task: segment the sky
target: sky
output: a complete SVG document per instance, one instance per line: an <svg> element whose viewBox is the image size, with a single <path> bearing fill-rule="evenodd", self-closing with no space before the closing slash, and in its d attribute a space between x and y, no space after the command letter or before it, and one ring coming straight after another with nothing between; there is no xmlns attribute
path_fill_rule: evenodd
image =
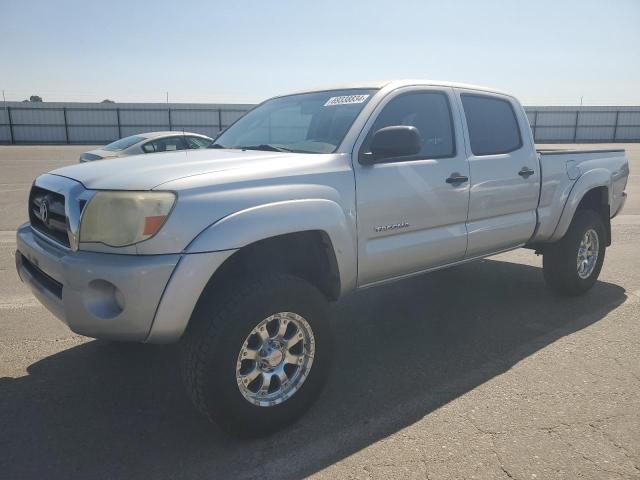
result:
<svg viewBox="0 0 640 480"><path fill-rule="evenodd" d="M170 102L213 102L254 103L274 95L302 89L365 80L416 78L447 80L484 85L512 93L527 105L579 105L582 96L583 105L640 105L640 0L439 0L295 1L261 0L196 1L158 0L152 1L0 0L0 86L8 100L22 100L36 93L46 101L100 101L107 98L122 102L166 101L167 91Z"/></svg>

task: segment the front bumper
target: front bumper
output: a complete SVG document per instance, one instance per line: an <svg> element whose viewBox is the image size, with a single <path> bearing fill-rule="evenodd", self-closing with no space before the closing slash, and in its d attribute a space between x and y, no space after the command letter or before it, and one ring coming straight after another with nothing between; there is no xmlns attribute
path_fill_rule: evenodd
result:
<svg viewBox="0 0 640 480"><path fill-rule="evenodd" d="M181 256L177 254L165 255L121 255L78 251L73 252L44 239L32 230L28 223L18 228L17 235L16 268L22 281L28 285L41 303L75 332L89 337L134 341L144 341L150 333L156 312L166 286Z"/></svg>

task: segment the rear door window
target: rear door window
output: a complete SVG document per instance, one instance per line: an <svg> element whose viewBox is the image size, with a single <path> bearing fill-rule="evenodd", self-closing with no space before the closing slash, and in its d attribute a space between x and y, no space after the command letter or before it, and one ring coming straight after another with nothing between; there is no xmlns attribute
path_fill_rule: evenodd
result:
<svg viewBox="0 0 640 480"><path fill-rule="evenodd" d="M472 94L462 94L461 97L468 128L472 154L478 156L508 153L518 149L523 145L516 116L512 104L507 100L489 96Z"/></svg>
<svg viewBox="0 0 640 480"><path fill-rule="evenodd" d="M177 136L173 137L168 137L150 141L143 145L143 150L147 153L152 153L161 152L182 150L186 149L186 144L182 136Z"/></svg>

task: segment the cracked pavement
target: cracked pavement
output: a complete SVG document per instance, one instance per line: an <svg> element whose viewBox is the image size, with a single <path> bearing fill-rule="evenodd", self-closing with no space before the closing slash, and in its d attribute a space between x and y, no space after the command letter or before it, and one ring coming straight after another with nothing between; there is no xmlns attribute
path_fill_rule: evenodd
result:
<svg viewBox="0 0 640 480"><path fill-rule="evenodd" d="M13 230L26 218L26 198L31 181L39 173L74 161L88 146L0 147L0 446L0 477L10 479L53 478L319 478L388 479L392 478L563 479L640 479L640 263L637 252L640 230L640 160L640 144L624 145L631 160L628 203L613 225L613 246L608 249L600 281L587 296L569 299L554 296L543 285L540 257L525 249L469 264L358 293L334 306L332 318L337 348L334 371L320 399L306 416L291 428L262 440L242 441L230 438L201 419L188 402L180 382L176 346L120 345L76 336L39 305L17 278L12 257L15 246Z"/></svg>

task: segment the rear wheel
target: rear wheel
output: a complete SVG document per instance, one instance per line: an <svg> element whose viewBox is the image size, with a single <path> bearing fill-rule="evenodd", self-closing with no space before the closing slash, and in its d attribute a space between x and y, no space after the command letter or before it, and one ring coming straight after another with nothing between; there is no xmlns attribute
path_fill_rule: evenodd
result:
<svg viewBox="0 0 640 480"><path fill-rule="evenodd" d="M559 241L546 247L543 256L543 268L545 281L552 289L561 294L568 295L580 295L589 290L597 280L602 267L605 255L606 231L601 218L596 212L589 210L578 210L575 214L571 224L565 236Z"/></svg>
<svg viewBox="0 0 640 480"><path fill-rule="evenodd" d="M319 395L328 371L332 352L331 337L326 318L327 301L317 289L302 279L286 274L275 274L237 285L223 295L210 294L199 303L184 340L184 358L183 371L187 389L196 407L211 420L230 432L244 436L265 434L283 427L300 417Z"/></svg>

